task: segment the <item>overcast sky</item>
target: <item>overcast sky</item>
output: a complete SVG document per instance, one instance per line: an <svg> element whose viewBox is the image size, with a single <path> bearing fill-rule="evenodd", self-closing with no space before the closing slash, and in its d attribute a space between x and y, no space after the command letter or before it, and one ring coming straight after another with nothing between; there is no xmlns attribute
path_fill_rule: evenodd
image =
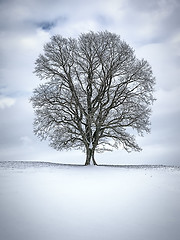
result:
<svg viewBox="0 0 180 240"><path fill-rule="evenodd" d="M153 106L151 134L146 134L143 138L137 136L137 141L144 150L140 153L126 153L125 150L120 150L110 153L96 154L97 162L127 164L159 164L180 165L180 96L180 0L175 0L75 0L0 0L0 64L0 160L36 160L72 163L83 162L85 157L80 151L58 152L50 148L46 142L40 142L38 138L33 134L33 110L29 101L31 95L34 88L39 84L39 80L33 73L35 60L42 51L44 43L49 42L51 35L60 34L66 37L77 37L82 32L107 30L120 35L130 46L134 48L138 58L145 58L151 65L157 82L155 96L157 99Z"/></svg>

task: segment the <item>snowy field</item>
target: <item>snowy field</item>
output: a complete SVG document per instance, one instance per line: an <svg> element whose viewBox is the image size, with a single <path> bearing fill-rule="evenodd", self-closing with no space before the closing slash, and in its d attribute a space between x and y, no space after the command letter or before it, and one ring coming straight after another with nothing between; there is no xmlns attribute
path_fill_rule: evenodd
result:
<svg viewBox="0 0 180 240"><path fill-rule="evenodd" d="M176 167L150 166L130 166L118 167L90 166L86 167L82 166L67 166L49 163L25 162L0 162L0 239L3 240L180 240L180 168Z"/></svg>

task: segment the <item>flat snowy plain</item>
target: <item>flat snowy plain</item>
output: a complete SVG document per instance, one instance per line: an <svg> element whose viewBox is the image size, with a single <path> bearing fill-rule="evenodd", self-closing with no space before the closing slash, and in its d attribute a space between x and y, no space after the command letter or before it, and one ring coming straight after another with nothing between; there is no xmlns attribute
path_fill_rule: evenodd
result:
<svg viewBox="0 0 180 240"><path fill-rule="evenodd" d="M128 166L116 167L94 166L68 166L50 163L32 162L0 162L0 239L3 240L180 240L180 167L149 166Z"/></svg>

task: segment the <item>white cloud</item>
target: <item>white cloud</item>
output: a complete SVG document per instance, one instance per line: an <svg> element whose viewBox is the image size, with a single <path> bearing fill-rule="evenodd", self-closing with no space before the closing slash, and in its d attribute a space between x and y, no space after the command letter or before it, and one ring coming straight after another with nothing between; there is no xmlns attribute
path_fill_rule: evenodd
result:
<svg viewBox="0 0 180 240"><path fill-rule="evenodd" d="M21 137L20 139L24 146L25 145L30 145L32 142L33 141L29 138L31 137L25 136Z"/></svg>
<svg viewBox="0 0 180 240"><path fill-rule="evenodd" d="M50 36L49 32L42 30L43 29L38 28L35 33L27 36L22 36L19 43L20 45L20 49L21 47L23 51L27 51L30 50L34 52L37 51L42 48L44 43L50 40Z"/></svg>
<svg viewBox="0 0 180 240"><path fill-rule="evenodd" d="M177 33L173 36L171 41L173 49L177 56L180 57L180 32Z"/></svg>
<svg viewBox="0 0 180 240"><path fill-rule="evenodd" d="M153 43L137 47L136 52L138 58L144 58L149 61L152 67L153 72L156 78L157 83L156 88L157 90L162 89L168 91L170 91L180 86L179 75L180 77L180 69L178 65L179 65L177 59L177 54L175 51L174 46L172 43L171 38L170 40L162 43Z"/></svg>
<svg viewBox="0 0 180 240"><path fill-rule="evenodd" d="M2 109L13 106L15 104L16 100L16 99L8 97L0 97L0 109Z"/></svg>
<svg viewBox="0 0 180 240"><path fill-rule="evenodd" d="M153 112L157 115L162 115L166 114L166 115L179 112L180 114L180 87L175 89L174 89L170 91L159 89L155 94L155 96L157 100L154 105L153 110Z"/></svg>

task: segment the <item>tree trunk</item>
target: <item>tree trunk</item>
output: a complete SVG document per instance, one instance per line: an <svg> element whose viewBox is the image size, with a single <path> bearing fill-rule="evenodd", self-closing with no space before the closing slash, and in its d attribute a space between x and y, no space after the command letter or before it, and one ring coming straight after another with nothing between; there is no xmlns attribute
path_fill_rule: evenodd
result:
<svg viewBox="0 0 180 240"><path fill-rule="evenodd" d="M96 160L95 162L94 151L95 153L94 149L89 149L89 147L86 151L86 160L85 164L86 166L91 164L91 159L93 164L93 165L97 165Z"/></svg>

